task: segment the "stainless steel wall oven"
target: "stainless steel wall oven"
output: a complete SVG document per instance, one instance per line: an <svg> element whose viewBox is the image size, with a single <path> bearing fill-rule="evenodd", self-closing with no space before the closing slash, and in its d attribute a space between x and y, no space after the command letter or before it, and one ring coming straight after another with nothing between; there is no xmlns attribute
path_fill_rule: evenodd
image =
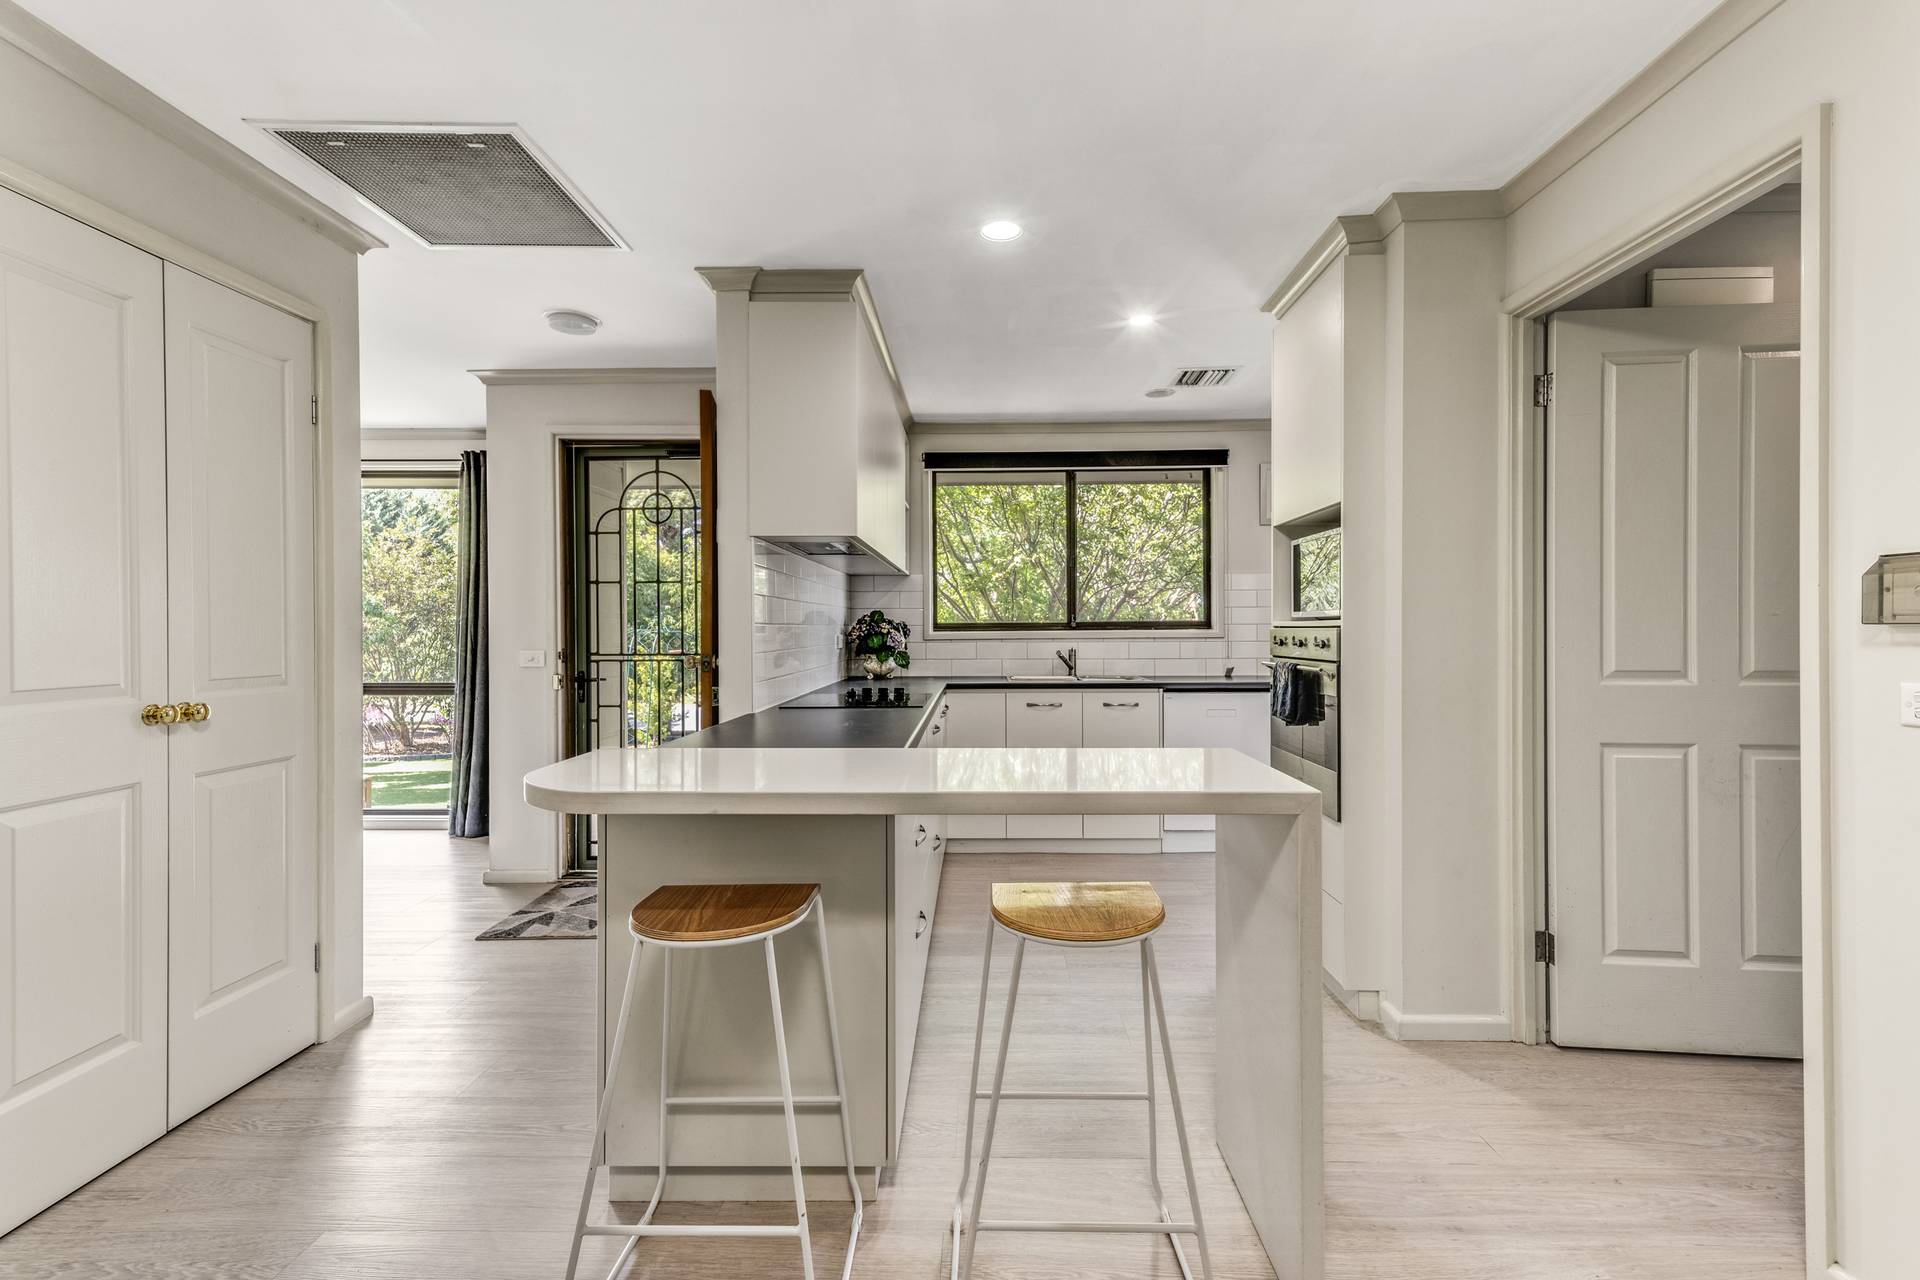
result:
<svg viewBox="0 0 1920 1280"><path fill-rule="evenodd" d="M1279 680L1290 663L1319 673L1324 700L1324 716L1315 724L1289 724L1276 715L1271 718L1271 765L1275 769L1306 782L1323 792L1323 815L1336 822L1340 816L1340 626L1338 621L1276 624L1271 631L1271 666Z"/></svg>

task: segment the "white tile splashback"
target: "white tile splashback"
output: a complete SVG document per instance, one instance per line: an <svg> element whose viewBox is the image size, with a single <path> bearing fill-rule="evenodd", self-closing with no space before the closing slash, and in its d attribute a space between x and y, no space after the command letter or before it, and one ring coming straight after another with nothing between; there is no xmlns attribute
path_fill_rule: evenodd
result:
<svg viewBox="0 0 1920 1280"><path fill-rule="evenodd" d="M1231 664L1239 675L1260 675L1259 660L1267 656L1273 593L1266 574L1229 573L1225 600L1215 600L1216 613L1226 615L1225 638L1098 639L1099 632L1037 640L925 639L926 600L923 576L851 576L850 609L857 614L877 608L911 626L913 638L909 646L914 674L992 676L1059 673L1062 669L1054 653L1071 645L1079 649L1079 671L1087 675L1218 676Z"/></svg>
<svg viewBox="0 0 1920 1280"><path fill-rule="evenodd" d="M754 710L761 710L842 678L844 670L844 634L849 618L851 580L846 574L756 540L754 547Z"/></svg>

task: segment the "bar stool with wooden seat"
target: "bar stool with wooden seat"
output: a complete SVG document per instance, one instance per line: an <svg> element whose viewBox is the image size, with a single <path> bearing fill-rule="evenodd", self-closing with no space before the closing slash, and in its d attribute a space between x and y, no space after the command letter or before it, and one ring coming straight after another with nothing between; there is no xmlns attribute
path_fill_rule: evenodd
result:
<svg viewBox="0 0 1920 1280"><path fill-rule="evenodd" d="M854 1208L842 1277L850 1275L864 1208L854 1164L854 1148L829 960L823 901L817 884L662 885L633 908L628 925L634 945L609 1059L567 1273L574 1280L584 1236L629 1236L609 1275L618 1276L641 1239L649 1237L797 1237L806 1280L814 1275L795 1108L835 1105L839 1113L847 1176ZM779 1095L706 1097L672 1096L668 1080L672 963L674 952L757 944L764 946L780 1087ZM667 1119L671 1108L702 1105L783 1109L797 1216L795 1225L659 1225L652 1222L668 1176ZM587 1218L599 1166L605 1162L605 1136L644 946L662 948L662 1001L658 1119L660 1152L655 1185L644 1213L637 1224L588 1225ZM773 938L812 920L816 926L825 992L835 1091L832 1095L795 1097L792 1086Z"/></svg>
<svg viewBox="0 0 1920 1280"><path fill-rule="evenodd" d="M961 1180L953 1205L951 1273L956 1280L968 1278L980 1231L1165 1234L1184 1278L1194 1280L1180 1236L1196 1237L1205 1280L1213 1278L1151 936L1165 920L1164 906L1152 886L1144 882L1088 883L994 883L969 1088ZM980 1218L999 1106L1002 1100L1129 1100L1146 1102L1149 1181L1160 1213L1159 1221L1068 1221ZM1140 945L1142 1011L1145 1025L1146 1088L1138 1092L1010 1091L1003 1087L1025 947L1030 942L1069 949ZM1174 1221L1159 1180L1153 1049L1156 1025L1192 1214L1191 1222ZM992 1089L979 1090L979 1072L995 933L1003 930L1014 938L1014 953ZM989 1103L976 1173L972 1156L975 1108L982 1098ZM970 1208L966 1203L970 1178L973 1186Z"/></svg>

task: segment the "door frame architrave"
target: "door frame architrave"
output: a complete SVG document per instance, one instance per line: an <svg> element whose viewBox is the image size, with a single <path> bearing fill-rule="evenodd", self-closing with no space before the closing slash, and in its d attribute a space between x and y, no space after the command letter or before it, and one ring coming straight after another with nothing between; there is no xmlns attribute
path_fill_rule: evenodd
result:
<svg viewBox="0 0 1920 1280"><path fill-rule="evenodd" d="M1800 605L1801 856L1807 1273L1813 1280L1835 1275L1831 1225L1834 1213L1831 1140L1833 1043L1830 936L1831 662L1828 467L1828 395L1831 103L1804 110L1694 181L1507 295L1502 301L1501 396L1500 745L1502 867L1508 905L1507 982L1514 1040L1540 1044L1546 1033L1546 965L1534 961L1534 931L1546 928L1546 769L1544 444L1533 399L1533 380L1543 356L1537 327L1549 312L1798 174L1801 182Z"/></svg>

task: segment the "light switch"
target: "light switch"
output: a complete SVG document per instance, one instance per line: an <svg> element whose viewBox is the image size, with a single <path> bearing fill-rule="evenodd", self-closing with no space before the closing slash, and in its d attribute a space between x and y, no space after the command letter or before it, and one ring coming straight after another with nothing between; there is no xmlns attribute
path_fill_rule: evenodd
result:
<svg viewBox="0 0 1920 1280"><path fill-rule="evenodd" d="M1911 727L1920 727L1920 683L1906 682L1901 685L1901 725Z"/></svg>
<svg viewBox="0 0 1920 1280"><path fill-rule="evenodd" d="M546 652L541 650L521 650L518 656L519 666L523 668L544 668L546 664Z"/></svg>

